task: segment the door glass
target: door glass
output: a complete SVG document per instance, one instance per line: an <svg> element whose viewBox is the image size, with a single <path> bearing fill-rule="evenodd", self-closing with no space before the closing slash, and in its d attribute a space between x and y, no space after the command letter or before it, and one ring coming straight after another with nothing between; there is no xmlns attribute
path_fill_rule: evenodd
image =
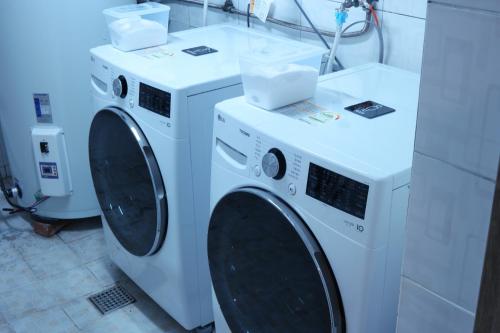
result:
<svg viewBox="0 0 500 333"><path fill-rule="evenodd" d="M216 296L224 316L232 332L311 332L320 333L332 332L332 319L330 313L327 294L321 279L321 274L333 274L319 271L304 242L291 223L304 223L298 220L292 221L277 207L264 198L253 193L243 191L229 194L220 201L215 208L210 223L208 238L208 252L211 275Z"/></svg>
<svg viewBox="0 0 500 333"><path fill-rule="evenodd" d="M89 140L89 152L92 176L99 204L112 231L121 244L132 254L140 256L150 253L157 237L158 217L157 201L148 163L134 134L127 123L117 113L107 110L102 110L96 115L92 123ZM136 131L140 131L139 127L135 125Z"/></svg>

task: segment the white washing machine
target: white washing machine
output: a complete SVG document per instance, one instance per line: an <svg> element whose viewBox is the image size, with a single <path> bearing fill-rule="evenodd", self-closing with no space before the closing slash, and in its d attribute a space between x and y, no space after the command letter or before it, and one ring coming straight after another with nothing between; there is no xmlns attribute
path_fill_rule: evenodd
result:
<svg viewBox="0 0 500 333"><path fill-rule="evenodd" d="M242 97L216 104L214 125L211 203L212 211L208 234L208 251L210 271L213 284L215 326L218 333L231 332L311 332L386 333L395 331L401 262L415 128L419 79L418 75L379 64L370 64L323 77L313 100L272 112L247 105ZM352 112L344 108L364 102Z"/></svg>
<svg viewBox="0 0 500 333"><path fill-rule="evenodd" d="M209 218L209 187L213 109L216 102L243 94L239 72L238 55L255 47L272 49L279 53L296 51L300 60L319 68L322 49L229 25L218 25L171 34L167 45L154 48L125 53L106 45L91 50L92 73L91 78L96 109L89 136L89 149L91 169L95 189L103 214L105 238L112 260L165 310L185 328L192 329L212 322L210 283L206 251L206 222Z"/></svg>

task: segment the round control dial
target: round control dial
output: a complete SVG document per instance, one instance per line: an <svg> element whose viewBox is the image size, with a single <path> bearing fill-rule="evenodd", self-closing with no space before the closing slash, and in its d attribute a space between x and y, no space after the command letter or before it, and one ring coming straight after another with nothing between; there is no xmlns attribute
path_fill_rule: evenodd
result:
<svg viewBox="0 0 500 333"><path fill-rule="evenodd" d="M277 180L281 179L285 176L286 170L286 160L284 154L280 150L276 148L272 148L268 153L264 155L262 162L262 168L264 172L267 176Z"/></svg>
<svg viewBox="0 0 500 333"><path fill-rule="evenodd" d="M128 86L126 78L122 75L119 76L119 77L113 80L113 91L114 95L121 98L125 98L127 95L128 90Z"/></svg>

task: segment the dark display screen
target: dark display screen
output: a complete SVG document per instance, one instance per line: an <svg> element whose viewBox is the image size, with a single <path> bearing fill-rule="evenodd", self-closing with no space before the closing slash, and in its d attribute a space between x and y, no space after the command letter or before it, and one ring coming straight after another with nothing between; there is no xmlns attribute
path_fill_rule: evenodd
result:
<svg viewBox="0 0 500 333"><path fill-rule="evenodd" d="M310 163L307 185L306 194L329 205L359 218L364 219L365 215L369 186L346 177L312 163Z"/></svg>
<svg viewBox="0 0 500 333"><path fill-rule="evenodd" d="M142 83L140 83L139 98L139 106L166 117L170 118L171 98L171 94L169 93Z"/></svg>

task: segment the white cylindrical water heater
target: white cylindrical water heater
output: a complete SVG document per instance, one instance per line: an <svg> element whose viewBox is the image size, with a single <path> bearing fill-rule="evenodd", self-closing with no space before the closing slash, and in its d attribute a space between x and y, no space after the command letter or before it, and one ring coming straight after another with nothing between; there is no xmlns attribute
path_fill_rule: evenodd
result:
<svg viewBox="0 0 500 333"><path fill-rule="evenodd" d="M7 154L12 174L24 194L17 201L25 207L42 195L51 197L39 206L36 214L41 217L67 219L81 218L99 215L100 211L95 195L88 160L88 135L92 114L89 70L90 64L88 49L109 42L107 27L102 12L106 8L136 2L131 0L54 0L44 1L22 0L0 2L0 116Z"/></svg>

